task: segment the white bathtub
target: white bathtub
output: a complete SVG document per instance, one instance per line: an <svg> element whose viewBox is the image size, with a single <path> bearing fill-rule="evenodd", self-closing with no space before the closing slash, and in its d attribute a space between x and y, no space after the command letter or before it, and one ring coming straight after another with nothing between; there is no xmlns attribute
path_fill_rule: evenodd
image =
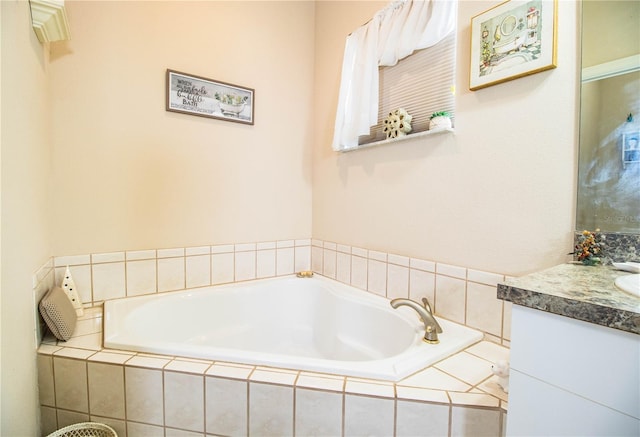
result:
<svg viewBox="0 0 640 437"><path fill-rule="evenodd" d="M482 339L482 333L439 318L443 331L437 346L422 342L424 327L414 310L404 307L394 310L384 298L317 275L312 278L284 277L107 301L104 307L104 347L125 350L260 365L397 381Z"/></svg>

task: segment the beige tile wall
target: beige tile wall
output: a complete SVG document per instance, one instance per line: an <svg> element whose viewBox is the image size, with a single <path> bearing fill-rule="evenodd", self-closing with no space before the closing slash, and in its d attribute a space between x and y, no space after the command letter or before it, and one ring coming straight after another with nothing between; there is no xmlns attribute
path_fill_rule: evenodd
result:
<svg viewBox="0 0 640 437"><path fill-rule="evenodd" d="M505 280L505 276L499 273L485 272L437 262L417 259L313 239L311 250L311 265L314 272L391 299L399 297L410 298L418 301L423 297L427 297L437 315L482 331L488 339L508 346L510 338L510 319L511 303L496 298L496 284Z"/></svg>
<svg viewBox="0 0 640 437"><path fill-rule="evenodd" d="M38 289L37 302L53 283L59 284L67 265L79 291L81 299L86 306L91 306L110 299L169 291L292 274L297 271L310 269L310 239L268 242L219 245L168 249L129 251L72 256L57 256L43 265L34 276L34 289ZM52 270L56 276L48 277Z"/></svg>

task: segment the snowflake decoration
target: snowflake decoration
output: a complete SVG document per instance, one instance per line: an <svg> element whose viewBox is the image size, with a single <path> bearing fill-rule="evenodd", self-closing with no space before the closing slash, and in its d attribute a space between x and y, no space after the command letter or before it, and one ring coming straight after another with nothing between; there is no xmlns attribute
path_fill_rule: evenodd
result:
<svg viewBox="0 0 640 437"><path fill-rule="evenodd" d="M386 135L386 139L390 139L404 136L411 131L411 124L412 116L408 114L408 112L402 108L399 108L389 113L389 115L383 122L384 124L383 131Z"/></svg>

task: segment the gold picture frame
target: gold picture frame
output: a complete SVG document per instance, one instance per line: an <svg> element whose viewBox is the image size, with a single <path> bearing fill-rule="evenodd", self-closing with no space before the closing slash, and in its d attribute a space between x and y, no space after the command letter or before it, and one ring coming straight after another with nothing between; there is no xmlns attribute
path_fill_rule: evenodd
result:
<svg viewBox="0 0 640 437"><path fill-rule="evenodd" d="M471 21L471 47L470 80L469 88L473 91L543 71L555 68L557 64L557 0L509 0L473 17Z"/></svg>

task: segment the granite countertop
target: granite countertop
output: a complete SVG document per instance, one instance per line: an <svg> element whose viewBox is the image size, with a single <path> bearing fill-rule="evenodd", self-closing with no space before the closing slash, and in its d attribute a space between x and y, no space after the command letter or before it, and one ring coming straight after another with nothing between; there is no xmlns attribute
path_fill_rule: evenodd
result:
<svg viewBox="0 0 640 437"><path fill-rule="evenodd" d="M563 264L552 268L510 280L498 285L497 297L515 304L625 331L640 335L640 298L619 290L613 283L618 276L631 274L614 269L609 266L584 266L580 264Z"/></svg>

